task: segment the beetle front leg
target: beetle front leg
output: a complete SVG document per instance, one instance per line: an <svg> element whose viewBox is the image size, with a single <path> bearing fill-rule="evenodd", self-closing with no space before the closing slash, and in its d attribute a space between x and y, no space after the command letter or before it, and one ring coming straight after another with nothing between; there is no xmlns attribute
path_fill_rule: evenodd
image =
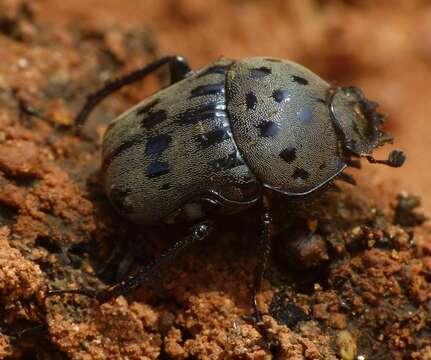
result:
<svg viewBox="0 0 431 360"><path fill-rule="evenodd" d="M149 264L141 271L136 274L132 275L125 280L104 290L98 292L91 290L79 289L49 291L46 297L70 293L75 294L79 294L95 298L100 302L103 303L121 295L127 294L137 287L141 285L158 270L169 263L171 261L182 251L189 247L193 244L206 238L212 233L213 229L212 221L204 221L194 225L191 227L187 236L183 240L179 241L166 252L157 259Z"/></svg>
<svg viewBox="0 0 431 360"><path fill-rule="evenodd" d="M262 201L263 205L263 212L261 216L261 227L262 225L261 234L259 240L258 250L257 248L259 258L255 270L254 276L253 291L252 300L254 311L254 318L257 324L262 324L262 316L257 300L257 295L261 289L261 285L263 277L270 254L271 250L271 234L272 218L269 206L268 199L264 197Z"/></svg>
<svg viewBox="0 0 431 360"><path fill-rule="evenodd" d="M79 131L84 125L87 118L91 112L103 99L127 85L140 80L157 70L168 63L171 75L171 84L181 80L189 74L191 70L185 58L178 55L173 56L167 56L163 57L158 60L113 81L108 82L107 84L97 91L87 96L87 99L85 105L75 119L75 125Z"/></svg>

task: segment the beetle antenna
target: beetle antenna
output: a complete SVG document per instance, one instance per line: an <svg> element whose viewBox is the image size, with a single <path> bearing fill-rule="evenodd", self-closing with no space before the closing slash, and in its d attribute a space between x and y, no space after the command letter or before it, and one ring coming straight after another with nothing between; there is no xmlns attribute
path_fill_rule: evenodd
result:
<svg viewBox="0 0 431 360"><path fill-rule="evenodd" d="M394 150L390 152L390 153L387 160L378 160L368 154L366 157L370 164L371 163L375 163L382 164L392 167L401 167L404 163L406 159L406 156L404 152L399 150Z"/></svg>

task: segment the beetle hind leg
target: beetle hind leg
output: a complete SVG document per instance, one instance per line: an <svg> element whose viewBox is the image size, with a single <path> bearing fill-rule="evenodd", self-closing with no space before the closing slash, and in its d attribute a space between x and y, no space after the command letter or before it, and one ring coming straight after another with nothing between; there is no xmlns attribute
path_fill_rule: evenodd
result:
<svg viewBox="0 0 431 360"><path fill-rule="evenodd" d="M188 235L182 240L176 243L156 260L148 264L142 271L130 276L123 281L104 290L98 291L83 289L57 290L49 291L46 296L47 297L64 294L78 294L90 297L95 298L102 303L107 302L112 299L121 295L125 295L144 283L147 280L158 270L170 262L181 252L193 244L206 238L212 233L213 229L212 221L203 221L192 226L189 231Z"/></svg>
<svg viewBox="0 0 431 360"><path fill-rule="evenodd" d="M156 61L130 73L116 80L109 82L99 90L87 96L87 99L85 105L76 117L74 121L78 131L83 127L87 118L94 108L105 98L127 85L140 80L159 69L161 67L168 63L171 75L171 84L183 79L191 72L191 70L185 58L176 54L175 56L169 56L163 57Z"/></svg>

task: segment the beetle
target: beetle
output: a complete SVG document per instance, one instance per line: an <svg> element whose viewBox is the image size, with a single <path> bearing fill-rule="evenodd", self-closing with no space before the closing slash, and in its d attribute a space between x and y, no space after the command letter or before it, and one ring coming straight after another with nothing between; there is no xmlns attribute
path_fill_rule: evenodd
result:
<svg viewBox="0 0 431 360"><path fill-rule="evenodd" d="M93 296L103 302L132 290L188 246L207 237L212 231L212 220L220 215L230 215L258 205L262 208L262 230L259 242L259 259L255 271L252 299L255 319L258 323L263 320L256 299L270 250L272 216L268 192L278 192L289 198L302 198L328 186L337 178L354 184L354 179L343 172L347 167L360 167L359 158L366 158L369 162L398 167L404 163L406 156L402 151L395 150L390 153L387 160L377 160L371 155L374 149L392 140L391 136L380 129L385 117L376 111L378 104L368 100L358 87L334 87L306 68L294 62L280 59L258 57L239 60L222 59L193 72L184 58L178 55L164 57L107 85L90 96L75 122L78 129L82 129L88 116L101 100L126 85L141 79L165 65L170 69L170 85L148 97L121 115L110 124L104 136L102 150L102 168L104 187L108 198L117 212L132 222L140 224L173 223L192 223L188 236L178 242L159 259L120 283L99 292L81 289L53 291L49 294L71 292Z"/></svg>

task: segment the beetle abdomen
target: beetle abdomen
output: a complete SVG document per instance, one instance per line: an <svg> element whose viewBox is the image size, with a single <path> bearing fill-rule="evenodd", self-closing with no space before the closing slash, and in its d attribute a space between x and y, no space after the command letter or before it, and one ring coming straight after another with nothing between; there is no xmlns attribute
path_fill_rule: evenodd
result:
<svg viewBox="0 0 431 360"><path fill-rule="evenodd" d="M105 185L108 196L119 211L131 220L137 222L154 222L164 218L181 207L194 196L212 193L233 201L241 200L241 194L228 184L247 184L255 180L240 155L233 139L226 109L225 92L226 72L233 61L221 60L156 93L135 106L115 120L106 133L103 146L103 168L105 175Z"/></svg>

